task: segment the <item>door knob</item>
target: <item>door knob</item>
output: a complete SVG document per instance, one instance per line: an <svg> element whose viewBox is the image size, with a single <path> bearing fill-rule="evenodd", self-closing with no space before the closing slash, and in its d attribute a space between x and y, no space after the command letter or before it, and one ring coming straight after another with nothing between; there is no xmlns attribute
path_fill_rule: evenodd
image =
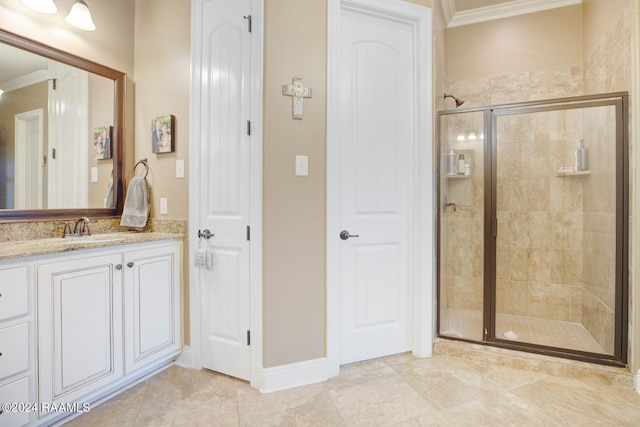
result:
<svg viewBox="0 0 640 427"><path fill-rule="evenodd" d="M198 236L199 238L203 238L207 240L214 236L214 234L209 231L211 230L207 229L203 229L205 230L198 230Z"/></svg>
<svg viewBox="0 0 640 427"><path fill-rule="evenodd" d="M342 240L346 240L350 238L351 237L359 237L359 235L352 235L346 230L342 230L339 235Z"/></svg>

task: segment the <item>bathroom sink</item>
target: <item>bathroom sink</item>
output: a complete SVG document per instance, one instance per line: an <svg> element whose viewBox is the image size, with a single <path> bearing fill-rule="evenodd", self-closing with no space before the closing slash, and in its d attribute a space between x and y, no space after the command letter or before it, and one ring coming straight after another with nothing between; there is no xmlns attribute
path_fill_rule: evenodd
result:
<svg viewBox="0 0 640 427"><path fill-rule="evenodd" d="M91 236L68 236L62 240L62 244L72 244L95 243L99 243L120 241L125 238L121 236L105 235L93 235Z"/></svg>

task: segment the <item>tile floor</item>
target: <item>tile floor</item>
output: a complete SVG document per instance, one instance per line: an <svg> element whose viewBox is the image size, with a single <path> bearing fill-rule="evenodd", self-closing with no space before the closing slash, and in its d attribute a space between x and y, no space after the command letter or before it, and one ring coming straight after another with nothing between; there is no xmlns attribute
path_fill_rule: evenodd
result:
<svg viewBox="0 0 640 427"><path fill-rule="evenodd" d="M632 388L632 376L625 370L581 363L445 340L438 340L433 358L421 359L405 354L344 366L339 376L326 382L263 395L242 381L208 371L196 371L173 366L105 402L66 424L65 427L82 426L414 426L640 426L640 396Z"/></svg>

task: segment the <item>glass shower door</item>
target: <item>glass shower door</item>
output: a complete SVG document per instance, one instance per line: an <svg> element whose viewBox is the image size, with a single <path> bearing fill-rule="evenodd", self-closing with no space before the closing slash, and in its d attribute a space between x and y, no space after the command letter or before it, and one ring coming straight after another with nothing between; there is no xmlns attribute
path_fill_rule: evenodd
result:
<svg viewBox="0 0 640 427"><path fill-rule="evenodd" d="M616 104L592 103L583 105L572 104L552 110L548 107L530 108L526 111L507 111L495 113L493 125L495 129L494 214L497 219L497 230L495 240L495 318L495 339L513 343L607 355L615 355L616 319L616 301L620 251L618 245L617 210L621 205L617 185L621 152L616 117ZM586 150L575 156L582 142Z"/></svg>
<svg viewBox="0 0 640 427"><path fill-rule="evenodd" d="M483 340L484 258L484 162L485 154L484 111L471 112L440 116L439 127L440 154L439 177L439 265L439 335L478 341Z"/></svg>

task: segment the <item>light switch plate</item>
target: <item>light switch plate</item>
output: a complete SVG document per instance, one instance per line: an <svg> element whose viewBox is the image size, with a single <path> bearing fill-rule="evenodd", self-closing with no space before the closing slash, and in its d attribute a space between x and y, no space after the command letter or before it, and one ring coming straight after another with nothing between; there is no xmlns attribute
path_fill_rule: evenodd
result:
<svg viewBox="0 0 640 427"><path fill-rule="evenodd" d="M160 201L160 214L162 214L166 215L168 212L168 203L167 198L161 198Z"/></svg>
<svg viewBox="0 0 640 427"><path fill-rule="evenodd" d="M180 179L185 177L185 166L184 159L177 159L176 162L176 178Z"/></svg>
<svg viewBox="0 0 640 427"><path fill-rule="evenodd" d="M295 162L295 166L296 176L308 176L308 156L298 155L296 155Z"/></svg>
<svg viewBox="0 0 640 427"><path fill-rule="evenodd" d="M98 168L96 167L92 167L91 170L91 182L94 183L98 182Z"/></svg>

